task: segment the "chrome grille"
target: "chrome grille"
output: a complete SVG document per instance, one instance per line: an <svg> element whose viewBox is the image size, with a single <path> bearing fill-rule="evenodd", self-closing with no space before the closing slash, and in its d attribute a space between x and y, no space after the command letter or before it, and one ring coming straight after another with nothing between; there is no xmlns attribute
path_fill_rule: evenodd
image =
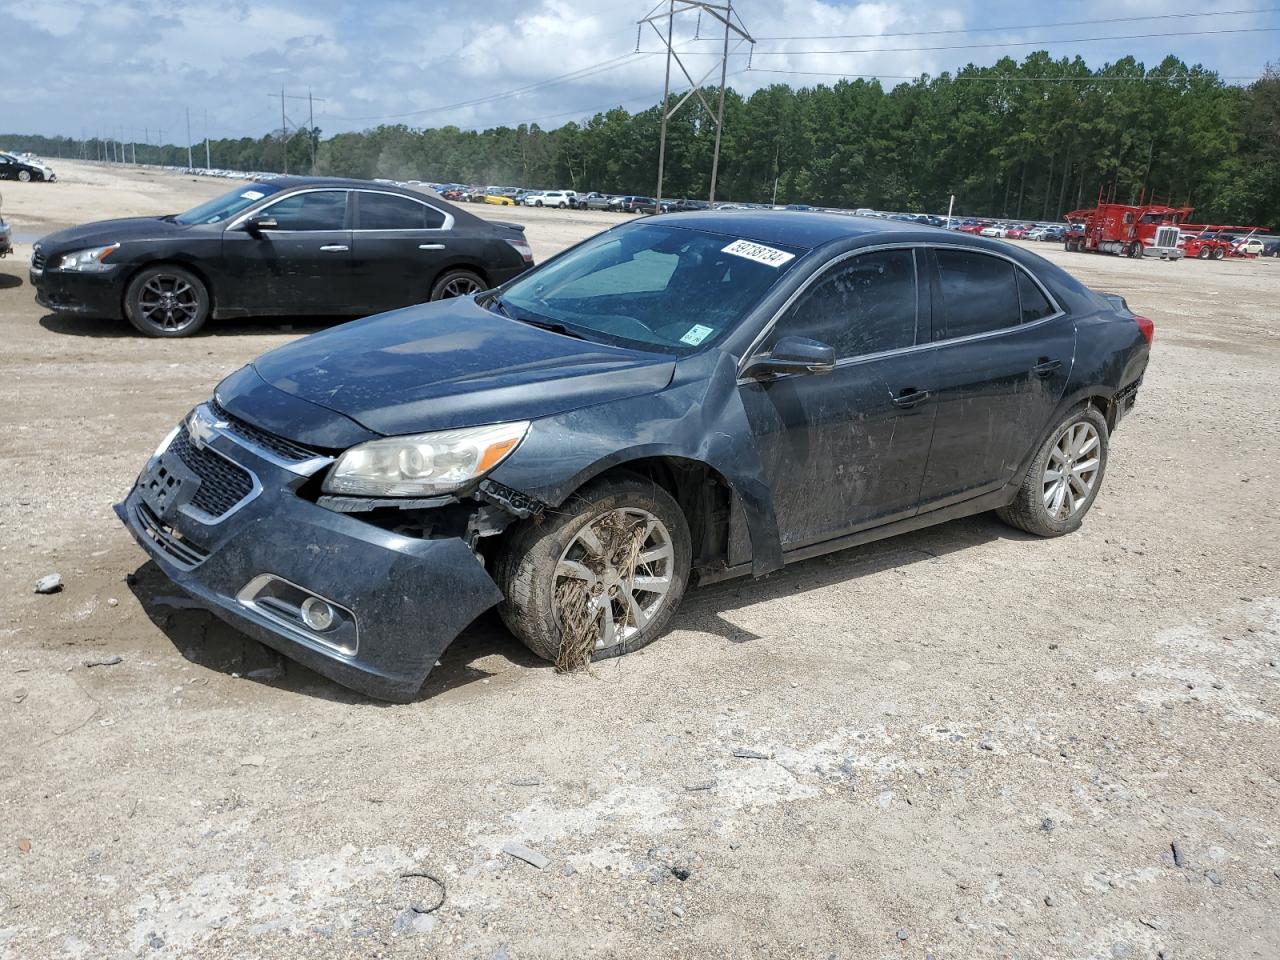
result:
<svg viewBox="0 0 1280 960"><path fill-rule="evenodd" d="M37 245L33 251L31 262L31 266L33 270L41 271L45 268L46 262L45 256Z"/></svg>
<svg viewBox="0 0 1280 960"><path fill-rule="evenodd" d="M178 456L187 467L199 477L201 482L191 501L192 505L215 518L224 515L253 492L253 479L250 473L227 459L210 450L198 448L191 443L185 423L172 442L168 451Z"/></svg>
<svg viewBox="0 0 1280 960"><path fill-rule="evenodd" d="M187 569L192 569L207 559L209 553L160 520L145 504L139 503L136 509L136 516L146 536L177 565Z"/></svg>
<svg viewBox="0 0 1280 960"><path fill-rule="evenodd" d="M216 398L210 398L208 405L216 418L227 423L227 430L252 444L263 448L283 459L296 462L308 460L326 454L322 452L263 430L238 418L231 414L217 402Z"/></svg>

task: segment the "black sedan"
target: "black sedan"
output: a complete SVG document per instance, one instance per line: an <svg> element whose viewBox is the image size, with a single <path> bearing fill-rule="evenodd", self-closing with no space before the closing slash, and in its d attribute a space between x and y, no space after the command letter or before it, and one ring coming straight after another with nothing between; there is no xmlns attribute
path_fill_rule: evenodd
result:
<svg viewBox="0 0 1280 960"><path fill-rule="evenodd" d="M836 215L717 211L656 217L609 229L494 291L358 321L281 346L228 377L164 441L116 512L164 573L201 604L245 632L343 684L388 700L411 698L447 644L480 613L495 604L513 633L539 655L565 666L633 651L663 633L690 582L770 573L794 561L989 509L1017 528L1050 538L1075 531L1100 493L1113 431L1133 405L1148 360L1153 324L1035 255L1004 244L913 225Z"/></svg>
<svg viewBox="0 0 1280 960"><path fill-rule="evenodd" d="M283 177L233 190L179 215L101 221L45 236L34 247L30 276L38 303L53 311L117 318L123 315L142 333L160 338L195 334L210 317L305 315L365 315L424 302L471 294L514 278L534 262L521 225L482 220L432 195L405 188L359 180Z"/></svg>
<svg viewBox="0 0 1280 960"><path fill-rule="evenodd" d="M44 164L19 157L8 153L0 152L0 180L15 180L20 182L45 181L51 182L55 181L56 177L51 168Z"/></svg>

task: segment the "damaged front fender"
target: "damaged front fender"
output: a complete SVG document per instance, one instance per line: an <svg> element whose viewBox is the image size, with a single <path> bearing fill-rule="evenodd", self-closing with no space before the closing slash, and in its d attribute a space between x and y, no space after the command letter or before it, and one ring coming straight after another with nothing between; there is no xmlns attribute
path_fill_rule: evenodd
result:
<svg viewBox="0 0 1280 960"><path fill-rule="evenodd" d="M612 468L650 457L672 457L706 464L723 478L742 505L751 545L753 575L758 577L783 567L783 556L773 502L738 389L736 363L730 354L710 350L681 361L669 386L659 393L600 404L536 421L518 451L491 474L492 480L531 499L559 506L589 480Z"/></svg>

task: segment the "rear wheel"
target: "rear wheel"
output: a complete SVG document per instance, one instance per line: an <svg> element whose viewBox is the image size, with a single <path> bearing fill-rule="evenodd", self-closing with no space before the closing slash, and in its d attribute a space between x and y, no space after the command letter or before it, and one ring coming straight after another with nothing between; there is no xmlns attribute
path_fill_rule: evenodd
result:
<svg viewBox="0 0 1280 960"><path fill-rule="evenodd" d="M1036 453L1013 503L996 511L1003 521L1027 532L1045 537L1059 536L1077 530L1100 489L1107 463L1109 440L1106 421L1094 406L1088 404L1073 411L1053 430Z"/></svg>
<svg viewBox="0 0 1280 960"><path fill-rule="evenodd" d="M663 632L682 599L690 570L690 537L686 520L676 501L662 488L637 476L626 474L603 479L584 488L553 515L548 513L540 522L528 521L513 532L496 564L495 578L505 597L498 609L505 623L534 653L564 669L585 665L586 661L618 656L646 645Z"/></svg>
<svg viewBox="0 0 1280 960"><path fill-rule="evenodd" d="M1215 247L1213 251L1213 260L1220 260L1224 259L1225 253L1222 247Z"/></svg>
<svg viewBox="0 0 1280 960"><path fill-rule="evenodd" d="M431 301L474 295L484 289L485 285L479 276L471 271L463 269L449 270L441 276L432 287L430 297Z"/></svg>
<svg viewBox="0 0 1280 960"><path fill-rule="evenodd" d="M1197 254L1197 259L1210 259L1212 252L1208 246L1200 248Z"/></svg>
<svg viewBox="0 0 1280 960"><path fill-rule="evenodd" d="M193 335L203 326L209 316L211 303L208 291L201 279L188 270L174 265L166 264L141 270L131 281L125 293L124 305L127 318L138 331L148 336L162 338L179 338Z"/></svg>

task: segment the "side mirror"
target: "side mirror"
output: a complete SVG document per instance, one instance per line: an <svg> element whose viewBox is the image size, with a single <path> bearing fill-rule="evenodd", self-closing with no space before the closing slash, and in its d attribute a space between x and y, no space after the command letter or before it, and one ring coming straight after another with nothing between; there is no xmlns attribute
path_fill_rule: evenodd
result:
<svg viewBox="0 0 1280 960"><path fill-rule="evenodd" d="M278 228L278 222L274 217L268 216L254 217L247 220L244 225L245 230L251 234L256 236L266 230L273 230Z"/></svg>
<svg viewBox="0 0 1280 960"><path fill-rule="evenodd" d="M769 353L759 354L751 358L743 372L744 376L762 379L787 373L816 374L830 374L835 368L835 352L833 347L812 339L794 336L781 338Z"/></svg>

